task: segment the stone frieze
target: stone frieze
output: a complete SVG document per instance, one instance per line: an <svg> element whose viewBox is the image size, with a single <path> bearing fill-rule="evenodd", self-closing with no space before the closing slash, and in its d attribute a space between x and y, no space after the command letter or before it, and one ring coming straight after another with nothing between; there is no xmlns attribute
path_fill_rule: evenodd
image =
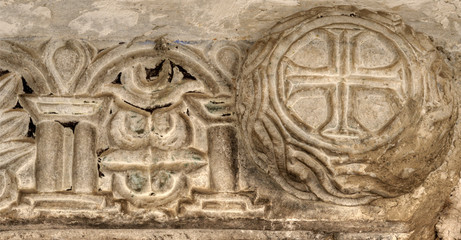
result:
<svg viewBox="0 0 461 240"><path fill-rule="evenodd" d="M287 231L296 231L296 237L327 239L421 239L433 237L437 214L442 208L460 170L457 121L458 101L454 70L435 47L428 36L415 32L396 15L343 6L329 8L316 8L287 17L272 28L265 37L255 42L237 41L173 41L163 38L133 41L99 49L92 41L77 39L53 39L36 45L13 41L0 41L0 218L6 236L17 231L52 226L74 226L97 229L112 228L174 228L173 235L209 236L209 229L245 229L248 240L263 235L274 238L286 236ZM191 232L185 228L203 229Z"/></svg>

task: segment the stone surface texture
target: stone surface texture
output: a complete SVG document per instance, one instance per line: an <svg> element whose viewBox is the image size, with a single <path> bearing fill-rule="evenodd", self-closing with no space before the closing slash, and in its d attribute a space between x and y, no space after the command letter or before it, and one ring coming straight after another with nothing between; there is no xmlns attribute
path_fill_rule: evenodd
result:
<svg viewBox="0 0 461 240"><path fill-rule="evenodd" d="M32 1L7 0L0 2L0 239L375 239L461 239L461 128L458 116L461 91L461 2L452 0L333 1L261 0L211 1L196 0Z"/></svg>

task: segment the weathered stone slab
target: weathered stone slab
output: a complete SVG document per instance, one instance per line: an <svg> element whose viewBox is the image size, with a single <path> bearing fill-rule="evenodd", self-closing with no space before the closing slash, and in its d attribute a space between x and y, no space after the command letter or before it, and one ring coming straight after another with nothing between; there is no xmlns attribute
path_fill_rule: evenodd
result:
<svg viewBox="0 0 461 240"><path fill-rule="evenodd" d="M458 180L461 168L458 117L459 88L458 73L449 53L437 48L432 38L409 27L398 14L350 6L316 7L286 16L255 41L206 40L198 41L175 40L165 36L153 38L136 38L129 42L120 42L66 38L0 41L0 238L17 239L60 238L119 239L434 239L436 222ZM440 233L451 237L447 229L439 225Z"/></svg>
<svg viewBox="0 0 461 240"><path fill-rule="evenodd" d="M67 229L64 231L61 229L52 229L54 230L11 231L3 232L0 236L10 239L41 239L45 238L60 239L130 239L179 240L202 239L206 240L221 239L311 239L315 240L320 239L337 239L341 240L360 239L383 239L388 240L405 238L407 234L358 233L354 234L340 233L330 234L306 232L307 231L272 231L250 230L210 230L196 229L192 230L162 229L149 230L143 229L112 229L109 231L94 229Z"/></svg>

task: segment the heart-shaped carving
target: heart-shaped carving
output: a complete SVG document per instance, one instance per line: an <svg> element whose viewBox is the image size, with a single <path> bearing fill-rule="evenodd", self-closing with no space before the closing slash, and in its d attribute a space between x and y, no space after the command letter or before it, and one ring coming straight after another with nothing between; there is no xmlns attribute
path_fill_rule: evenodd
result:
<svg viewBox="0 0 461 240"><path fill-rule="evenodd" d="M221 68L227 72L230 76L235 77L238 73L241 61L240 62L240 57L239 50L234 47L228 46L219 49L216 56L218 64L219 64Z"/></svg>
<svg viewBox="0 0 461 240"><path fill-rule="evenodd" d="M93 51L91 49L86 43L76 40L62 41L60 40L49 43L45 52L45 61L47 66L54 78L55 83L59 93L64 94L74 93L77 83L94 55Z"/></svg>
<svg viewBox="0 0 461 240"><path fill-rule="evenodd" d="M217 42L213 44L213 45L209 54L215 60L216 64L221 71L227 78L232 79L236 78L240 70L241 66L243 62L243 58L241 46L233 43L225 42Z"/></svg>

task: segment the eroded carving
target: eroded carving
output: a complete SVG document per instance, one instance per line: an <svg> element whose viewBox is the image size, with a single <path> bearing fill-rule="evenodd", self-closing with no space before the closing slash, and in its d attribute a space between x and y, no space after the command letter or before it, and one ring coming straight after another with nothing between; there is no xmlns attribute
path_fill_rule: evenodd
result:
<svg viewBox="0 0 461 240"><path fill-rule="evenodd" d="M413 32L397 16L346 7L318 8L291 16L274 27L266 37L255 43L243 41L169 41L163 38L117 43L77 40L39 40L27 46L0 40L0 207L2 223L18 222L36 225L45 218L51 226L68 222L85 228L89 226L123 228L227 228L261 230L292 230L307 233L322 233L322 237L368 238L417 236L431 227L433 223L412 223L415 218L429 212L434 220L437 209L442 206L444 197L439 195L437 204L428 202L442 191L434 190L434 184L448 182L458 176L452 172L460 168L456 134L457 105L452 70L426 37Z"/></svg>
<svg viewBox="0 0 461 240"><path fill-rule="evenodd" d="M89 64L96 55L97 49L86 42L75 40L69 40L67 41L53 41L47 44L47 47L44 53L45 64L53 76L54 84L57 88L57 92L61 94L66 94L78 92L78 89L75 89L78 82L82 80L82 76Z"/></svg>
<svg viewBox="0 0 461 240"><path fill-rule="evenodd" d="M36 150L34 137L35 135L28 126L33 124L30 117L18 102L18 94L23 93L21 78L19 74L7 71L2 71L0 78L0 172L0 210L6 210L18 200L19 188L28 191L35 189L34 166L35 152Z"/></svg>
<svg viewBox="0 0 461 240"><path fill-rule="evenodd" d="M318 199L343 205L364 204L381 197L395 197L410 191L422 183L429 173L441 165L443 160L444 147L430 148L435 143L448 144L456 110L450 83L452 74L425 37L415 34L399 20L391 17L385 18L374 13L363 11L356 15L357 9L349 8L335 10L319 8L306 13L296 15L275 27L271 35L255 44L247 59L239 85L237 104L242 136L247 141L248 150L254 160L287 191L302 199L314 200Z"/></svg>
<svg viewBox="0 0 461 240"><path fill-rule="evenodd" d="M21 211L59 213L65 211L87 213L152 211L164 216L174 217L179 214L186 215L190 212L215 215L225 208L230 208L228 214L264 214L264 206L254 207L247 193L239 196L237 148L234 123L234 95L231 90L242 61L242 52L238 44L222 43L212 46L188 47L159 39L152 41L125 44L106 50L98 50L88 42L79 40L51 40L44 45L42 55L22 46L28 69L37 70L30 75L24 70L22 65L5 65L1 80L2 101L1 134L3 168L0 173L2 184L2 209L6 211L15 204ZM216 62L216 69L206 61L205 56ZM4 52L21 46L8 45ZM201 203L207 198L215 207Z"/></svg>

